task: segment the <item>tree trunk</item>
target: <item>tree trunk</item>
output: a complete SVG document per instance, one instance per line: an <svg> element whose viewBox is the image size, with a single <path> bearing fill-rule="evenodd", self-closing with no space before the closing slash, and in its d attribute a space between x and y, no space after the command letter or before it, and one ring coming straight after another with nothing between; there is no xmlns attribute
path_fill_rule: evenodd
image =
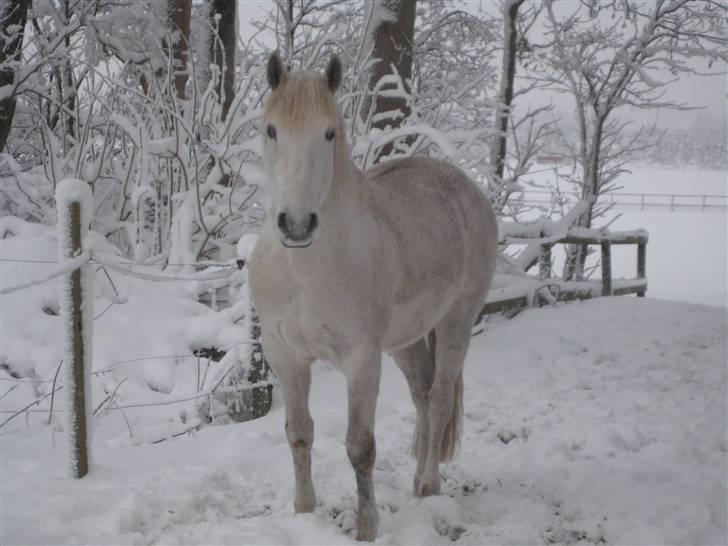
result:
<svg viewBox="0 0 728 546"><path fill-rule="evenodd" d="M174 65L173 69L174 77L174 83L176 94L179 99L185 99L185 90L188 78L187 65L190 32L191 12L192 0L168 0L167 8L168 24L171 32L179 32L172 44L172 57Z"/></svg>
<svg viewBox="0 0 728 546"><path fill-rule="evenodd" d="M15 69L11 64L20 62L25 27L27 19L27 14L30 4L30 0L0 0L0 87L7 86L12 86L15 80ZM16 107L16 95L14 91L8 96L0 99L0 151L4 150L11 129ZM11 33L12 28L17 29Z"/></svg>
<svg viewBox="0 0 728 546"><path fill-rule="evenodd" d="M584 169L584 178L582 194L582 200L587 202L589 206L585 214L580 217L576 225L586 228L591 228L594 208L600 192L600 175L599 171L601 159L601 149L603 137L603 130L606 119L602 117L597 117L594 127L594 133L590 139L585 136L584 138L591 141L591 145ZM583 280L586 260L588 253L588 245L572 245L567 251L567 257L564 268L564 280Z"/></svg>
<svg viewBox="0 0 728 546"><path fill-rule="evenodd" d="M213 35L210 42L210 64L214 63L218 67L219 79L216 86L216 90L222 105L222 119L226 119L234 97L235 89L235 65L237 33L236 28L237 2L229 0L211 0L210 11L211 24L213 29L217 28L217 36ZM214 19L219 15L218 21Z"/></svg>
<svg viewBox="0 0 728 546"><path fill-rule="evenodd" d="M405 97L387 97L380 95L374 96L373 91L381 78L392 73L392 65L402 80L406 91L410 93L414 51L414 26L416 11L416 0L373 0L369 5L362 49L362 56L370 55L376 61L371 67L368 77L367 88L369 92L364 99L361 110L362 119L366 121L372 109L374 115L379 115L372 121L372 127L382 129L388 126L396 129L411 112ZM393 148L391 143L381 151L380 156L389 154ZM384 117L380 114L392 111L392 115Z"/></svg>
<svg viewBox="0 0 728 546"><path fill-rule="evenodd" d="M503 179L507 149L507 134L514 91L514 84L516 69L516 60L518 39L517 26L518 10L525 0L508 0L504 9L504 42L500 88L496 113L496 128L499 133L491 149L491 164L494 169L497 181L499 185Z"/></svg>
<svg viewBox="0 0 728 546"><path fill-rule="evenodd" d="M279 9L283 12L285 33L284 39L283 50L282 54L284 65L290 70L293 64L295 28L294 23L294 0L286 0L285 5L279 4Z"/></svg>
<svg viewBox="0 0 728 546"><path fill-rule="evenodd" d="M76 92L71 61L68 57L63 65L63 81L62 86L64 90L65 100L65 107L67 111L65 114L65 129L64 142L70 147L69 140L73 140L75 136L75 116ZM65 19L64 24L69 25L71 18L71 11L70 0L64 0ZM71 43L71 37L68 33L64 40L67 51L70 51ZM59 98L61 104L64 104L64 98Z"/></svg>

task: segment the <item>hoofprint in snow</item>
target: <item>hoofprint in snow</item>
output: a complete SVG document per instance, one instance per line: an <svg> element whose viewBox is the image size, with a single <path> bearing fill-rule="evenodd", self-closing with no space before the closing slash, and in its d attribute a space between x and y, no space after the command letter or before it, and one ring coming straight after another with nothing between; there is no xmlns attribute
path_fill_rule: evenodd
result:
<svg viewBox="0 0 728 546"><path fill-rule="evenodd" d="M602 299L524 312L509 321L494 319L473 341L466 364L465 429L460 456L444 467L443 495L419 500L410 493L415 462L407 455L416 416L403 378L391 360L385 358L376 429L378 454L374 475L381 520L378 544L530 544L545 543L726 544L726 309L722 308L628 297ZM121 446L98 420L95 433L95 464L89 477L76 481L65 478L63 442L50 428L35 426L2 436L2 543L197 543L332 544L353 543L355 483L344 446L346 422L345 381L341 373L320 365L314 374L311 403L316 429L312 467L320 505L313 514L292 515L293 479L280 405L267 417L250 423L206 428L197 433L151 445Z"/></svg>

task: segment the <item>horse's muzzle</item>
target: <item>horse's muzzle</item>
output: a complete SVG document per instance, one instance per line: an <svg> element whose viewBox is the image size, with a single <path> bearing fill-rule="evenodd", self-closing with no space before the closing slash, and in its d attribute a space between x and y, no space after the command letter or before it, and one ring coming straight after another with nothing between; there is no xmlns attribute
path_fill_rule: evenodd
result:
<svg viewBox="0 0 728 546"><path fill-rule="evenodd" d="M277 224L283 236L282 241L285 247L294 248L308 247L312 241L312 235L318 224L318 217L316 213L312 213L302 221L296 221L293 216L285 212L280 212L277 218Z"/></svg>

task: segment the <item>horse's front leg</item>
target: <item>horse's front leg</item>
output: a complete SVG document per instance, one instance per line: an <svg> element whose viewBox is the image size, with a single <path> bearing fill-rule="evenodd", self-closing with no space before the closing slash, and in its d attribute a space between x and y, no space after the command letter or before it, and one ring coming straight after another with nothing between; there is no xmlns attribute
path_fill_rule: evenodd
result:
<svg viewBox="0 0 728 546"><path fill-rule="evenodd" d="M309 411L308 403L311 375L311 361L296 359L275 340L264 336L263 346L267 361L279 380L284 399L286 420L285 429L293 460L295 479L295 488L294 507L295 513L313 512L316 505L316 498L311 475L311 451L314 438L314 423Z"/></svg>
<svg viewBox="0 0 728 546"><path fill-rule="evenodd" d="M376 448L374 431L375 415L381 369L381 352L378 345L352 351L343 362L347 377L348 389L348 427L346 441L347 452L355 473L358 491L357 540L364 541L373 541L376 537L379 519L376 506L373 482L373 468L376 456Z"/></svg>

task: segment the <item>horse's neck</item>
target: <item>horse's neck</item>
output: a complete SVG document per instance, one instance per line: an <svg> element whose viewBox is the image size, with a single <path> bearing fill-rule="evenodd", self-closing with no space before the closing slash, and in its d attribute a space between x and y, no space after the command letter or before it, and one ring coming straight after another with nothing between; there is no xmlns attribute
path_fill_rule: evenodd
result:
<svg viewBox="0 0 728 546"><path fill-rule="evenodd" d="M346 227L351 224L358 214L362 214L362 203L366 189L363 178L363 174L357 166L352 161L346 146L342 146L345 152L340 151L336 160L332 186L329 195L324 204L326 215L334 219L340 226L342 230L346 231Z"/></svg>

